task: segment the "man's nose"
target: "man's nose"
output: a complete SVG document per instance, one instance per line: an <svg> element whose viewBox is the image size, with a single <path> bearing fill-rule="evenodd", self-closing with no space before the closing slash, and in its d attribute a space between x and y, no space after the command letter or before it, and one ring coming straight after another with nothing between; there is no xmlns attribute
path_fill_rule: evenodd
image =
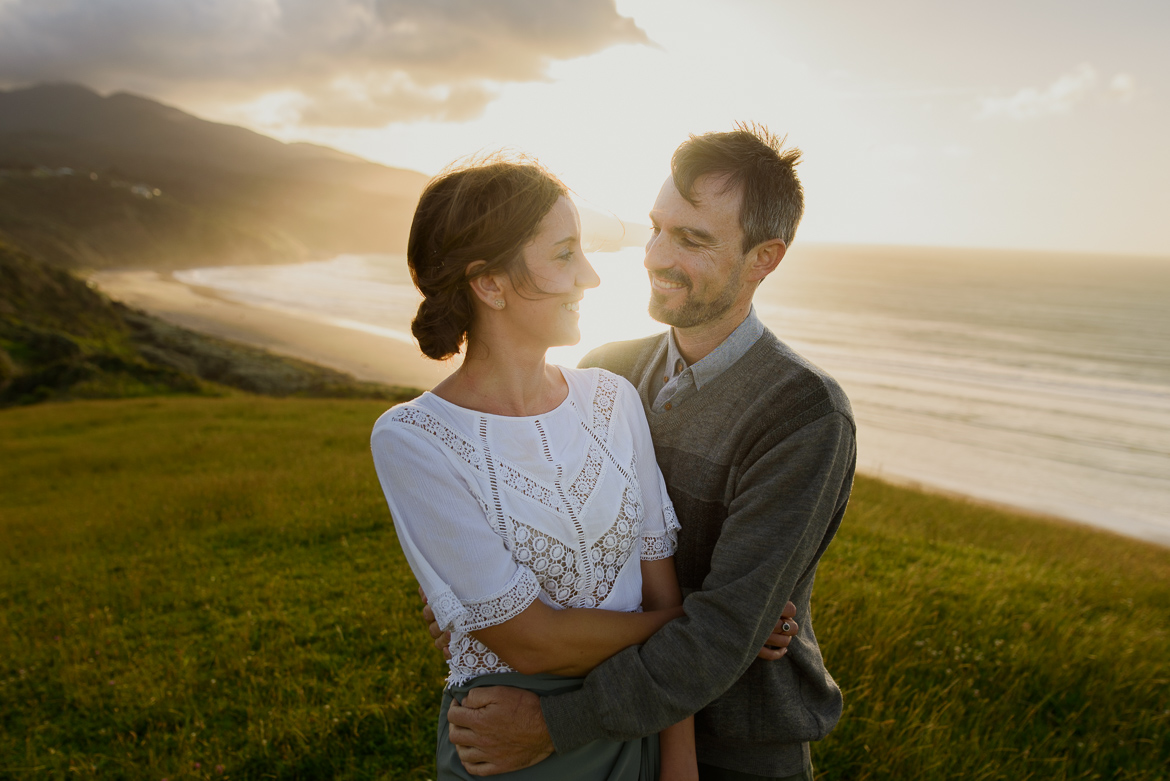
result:
<svg viewBox="0 0 1170 781"><path fill-rule="evenodd" d="M653 233L647 243L645 250L644 266L649 270L665 268L670 265L667 255L665 243L661 233Z"/></svg>

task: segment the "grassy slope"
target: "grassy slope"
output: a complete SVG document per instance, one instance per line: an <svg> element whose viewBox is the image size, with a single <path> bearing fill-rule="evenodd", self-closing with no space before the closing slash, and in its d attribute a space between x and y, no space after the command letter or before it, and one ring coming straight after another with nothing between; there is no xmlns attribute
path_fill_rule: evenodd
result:
<svg viewBox="0 0 1170 781"><path fill-rule="evenodd" d="M0 777L209 778L221 764L227 778L425 778L431 774L432 724L444 669L418 622L413 584L394 537L367 452L368 432L383 403L363 401L165 398L15 408L0 415ZM1038 521L861 479L841 534L822 565L816 594L818 636L846 696L846 712L837 730L813 751L821 777L836 779L977 778L1161 778L1170 755L1170 665L1165 652L1170 621L1170 551L1087 530Z"/></svg>
<svg viewBox="0 0 1170 781"><path fill-rule="evenodd" d="M230 388L276 396L353 397L399 400L417 395L414 389L358 381L349 375L316 365L207 336L169 324L107 299L70 274L0 242L0 407L51 400L145 396L175 393L221 395Z"/></svg>

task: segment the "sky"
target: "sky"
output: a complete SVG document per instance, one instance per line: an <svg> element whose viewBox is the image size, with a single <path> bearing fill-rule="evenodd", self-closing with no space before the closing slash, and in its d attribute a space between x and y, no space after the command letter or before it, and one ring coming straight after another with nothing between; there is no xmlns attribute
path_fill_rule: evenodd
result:
<svg viewBox="0 0 1170 781"><path fill-rule="evenodd" d="M1170 143L1170 4L1162 0L987 0L979 4L912 0L817 0L278 0L0 0L0 86L7 88L49 81L76 81L104 92L131 90L209 119L240 124L280 139L326 144L382 163L432 173L466 155L505 147L534 155L562 177L587 205L641 223L668 173L671 152L688 134L730 129L736 121L758 121L802 150L807 208L797 241L995 247L1170 256Z"/></svg>

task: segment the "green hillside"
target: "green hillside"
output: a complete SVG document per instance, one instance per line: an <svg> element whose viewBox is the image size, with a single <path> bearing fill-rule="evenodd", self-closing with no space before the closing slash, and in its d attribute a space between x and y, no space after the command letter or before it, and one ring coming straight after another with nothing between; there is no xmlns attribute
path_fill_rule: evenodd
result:
<svg viewBox="0 0 1170 781"><path fill-rule="evenodd" d="M231 389L277 396L361 397L399 400L417 395L417 390L360 382L343 373L258 349L212 338L161 321L111 301L69 273L0 242L0 407L42 401L175 394L221 395Z"/></svg>
<svg viewBox="0 0 1170 781"><path fill-rule="evenodd" d="M421 779L433 777L434 720L444 667L419 621L417 599L367 452L370 427L385 402L238 398L164 398L43 405L0 412L0 778L251 779ZM1170 753L1170 551L1092 530L1020 516L860 478L840 533L821 565L814 600L818 638L845 694L845 715L829 739L812 747L819 778L833 781L883 779L1164 779Z"/></svg>

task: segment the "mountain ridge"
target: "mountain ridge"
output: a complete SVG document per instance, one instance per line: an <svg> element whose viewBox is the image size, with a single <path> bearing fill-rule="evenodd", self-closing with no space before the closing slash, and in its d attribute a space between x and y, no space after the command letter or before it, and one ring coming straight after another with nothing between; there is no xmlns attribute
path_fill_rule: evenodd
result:
<svg viewBox="0 0 1170 781"><path fill-rule="evenodd" d="M0 91L0 237L58 266L75 269L125 267L174 268L195 265L293 261L348 252L395 252L404 249L415 202L428 177L420 172L383 166L327 147L301 143L288 144L241 127L203 120L174 107L124 91L107 96L78 84L52 84Z"/></svg>

